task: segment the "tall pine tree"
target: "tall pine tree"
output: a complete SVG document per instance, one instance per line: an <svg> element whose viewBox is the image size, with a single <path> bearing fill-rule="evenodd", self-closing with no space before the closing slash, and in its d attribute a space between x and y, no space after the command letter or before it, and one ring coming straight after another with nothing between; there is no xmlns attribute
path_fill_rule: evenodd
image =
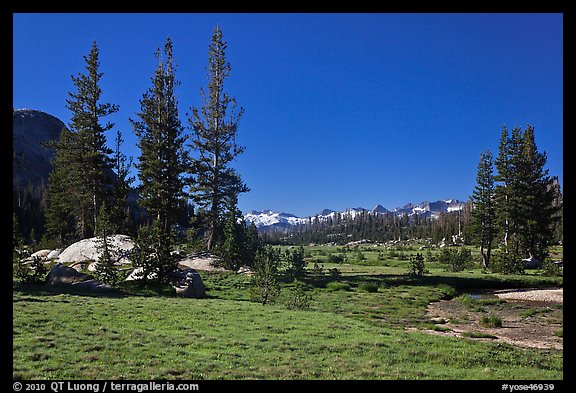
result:
<svg viewBox="0 0 576 393"><path fill-rule="evenodd" d="M523 195L522 204L522 226L520 236L522 248L525 255L543 261L548 255L548 249L554 239L554 228L557 218L558 208L554 202L557 196L551 186L552 182L545 167L547 160L546 154L538 151L535 141L534 130L533 126L528 126L522 135L521 156L521 165L516 173L519 178L518 185Z"/></svg>
<svg viewBox="0 0 576 393"><path fill-rule="evenodd" d="M53 169L49 176L47 195L48 206L46 210L46 233L48 238L55 239L60 247L67 245L75 236L75 217L72 211L72 207L74 204L75 185L71 180L70 174L75 170L74 164L76 156L72 140L73 134L67 129L63 127L58 142L49 145L55 149L55 153L52 162Z"/></svg>
<svg viewBox="0 0 576 393"><path fill-rule="evenodd" d="M496 191L496 203L498 219L498 225L501 229L502 239L502 249L499 256L499 264L509 272L517 272L523 270L521 258L532 257L542 262L548 254L548 249L554 238L554 226L558 217L558 207L555 203L556 194L551 186L552 182L545 167L547 161L546 154L538 152L534 136L534 130L533 126L528 126L524 132L519 127L515 127L509 135L505 127L502 132L499 148L499 154L495 162L498 173L495 178L497 182Z"/></svg>
<svg viewBox="0 0 576 393"><path fill-rule="evenodd" d="M147 273L154 273L158 281L162 281L171 271L174 266L170 253L173 242L173 234L172 227L180 213L184 182L183 178L186 156L183 146L184 142L183 129L179 120L177 102L174 89L177 85L173 61L173 45L168 37L162 52L159 48L155 55L159 62L152 78L152 85L140 100L141 110L138 114L139 121L131 120L136 135L139 139L138 144L141 153L137 166L140 184L138 189L141 197L140 202L154 222L152 228L141 236L145 244L138 249L142 250L139 260Z"/></svg>
<svg viewBox="0 0 576 393"><path fill-rule="evenodd" d="M130 219L130 212L128 204L128 196L131 190L131 185L135 180L134 176L130 176L130 169L133 165L133 161L132 157L128 158L121 152L121 147L124 142L121 132L117 131L115 142L115 148L113 154L113 169L116 174L116 178L113 190L112 200L109 202L110 206L110 219L112 222L116 233L128 232L130 229L129 217Z"/></svg>
<svg viewBox="0 0 576 393"><path fill-rule="evenodd" d="M179 84L176 80L173 59L173 47L171 39L167 38L163 52L158 49L155 55L158 60L158 65L152 78L152 85L140 100L141 110L137 114L139 121L131 120L135 133L139 140L137 144L140 150L139 162L136 166L140 182L139 189L141 199L140 203L165 233L168 233L180 211L180 200L183 195L184 180L183 175L186 169L185 160L183 128L180 122L178 114L178 107L174 89Z"/></svg>
<svg viewBox="0 0 576 393"><path fill-rule="evenodd" d="M113 152L106 145L105 132L113 128L113 123L101 124L101 119L118 111L118 106L105 102L101 102L102 91L99 85L103 74L100 70L99 50L95 40L88 56L83 56L86 63L86 73L71 77L77 91L69 93L69 97L66 101L67 107L72 113L71 121L69 125L70 129L74 134L73 141L73 156L76 164L73 171L69 173L70 180L75 184L73 209L80 237L84 238L92 236L97 229L97 219L100 206L105 198L107 185L111 182L109 172L111 165L111 159L107 156Z"/></svg>
<svg viewBox="0 0 576 393"><path fill-rule="evenodd" d="M495 220L495 208L494 204L495 194L495 189L493 169L492 154L488 149L485 152L481 153L476 180L477 183L473 191L471 199L473 204L471 215L471 224L480 245L480 251L483 268L487 269L490 263L491 251L496 229Z"/></svg>
<svg viewBox="0 0 576 393"><path fill-rule="evenodd" d="M250 191L237 172L229 164L245 149L236 143L238 123L243 113L243 108L236 112L237 104L235 98L229 96L224 90L224 81L229 75L231 67L226 58L226 52L227 44L224 40L220 26L215 26L209 47L208 72L208 93L201 89L203 104L201 108L191 108L192 116L188 119L193 131L191 138L191 147L198 154L192 161L191 175L194 180L191 187L192 197L199 206L208 212L207 221L207 250L212 250L214 245L222 241L222 225L226 208L226 202L231 196Z"/></svg>

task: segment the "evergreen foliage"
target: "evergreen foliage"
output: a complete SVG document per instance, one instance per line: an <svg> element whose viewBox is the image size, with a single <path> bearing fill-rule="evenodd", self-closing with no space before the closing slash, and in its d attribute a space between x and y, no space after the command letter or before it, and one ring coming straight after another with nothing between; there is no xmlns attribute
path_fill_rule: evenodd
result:
<svg viewBox="0 0 576 393"><path fill-rule="evenodd" d="M96 277L102 282L114 286L119 282L121 277L120 272L116 265L120 257L120 253L109 242L109 237L112 233L113 225L110 221L110 216L104 204L100 208L98 219L98 228L96 246L98 253L98 261L94 272Z"/></svg>
<svg viewBox="0 0 576 393"><path fill-rule="evenodd" d="M102 101L100 83L103 73L99 71L100 64L98 47L95 40L88 56L83 56L86 63L86 73L71 77L76 91L70 92L66 107L72 112L68 130L63 128L59 141L48 145L56 150L53 162L53 170L49 178L49 206L46 216L48 233L58 239L60 244L64 245L72 238L89 238L97 231L97 218L100 206L105 201L108 188L111 182L110 174L111 160L109 156L112 152L106 145L105 132L113 128L113 123L101 123L101 119L118 111L118 106Z"/></svg>
<svg viewBox="0 0 576 393"><path fill-rule="evenodd" d="M236 113L237 104L235 98L228 95L224 90L224 81L229 75L231 67L226 58L226 52L227 44L224 40L220 26L215 26L209 47L208 70L208 91L201 90L203 104L201 108L191 108L192 112L189 122L193 132L191 136L191 148L198 154L192 160L191 173L192 177L191 190L194 201L207 212L207 248L210 252L215 245L221 242L222 233L221 229L226 207L227 200L232 196L249 191L239 175L229 164L245 149L236 143L238 124L243 112L242 108Z"/></svg>
<svg viewBox="0 0 576 393"><path fill-rule="evenodd" d="M290 309L305 309L309 308L312 297L306 293L306 286L302 281L296 280L290 286L290 291L288 299L286 301L286 307Z"/></svg>
<svg viewBox="0 0 576 393"><path fill-rule="evenodd" d="M71 207L74 202L74 187L69 178L70 173L73 171L74 154L72 139L72 133L65 128L61 131L59 140L55 146L55 154L52 162L53 170L49 175L49 182L47 194L48 206L46 213L46 229L49 237L57 239L58 243L62 247L69 243L75 237L76 218L72 211Z"/></svg>
<svg viewBox="0 0 576 393"><path fill-rule="evenodd" d="M443 248L437 261L446 265L446 270L453 272L461 272L471 264L472 258L470 250L461 246L459 249L451 248Z"/></svg>
<svg viewBox="0 0 576 393"><path fill-rule="evenodd" d="M293 280L297 280L302 278L305 276L307 263L305 260L304 249L301 245L291 251L287 249L285 253L285 257L287 262L287 273L289 278Z"/></svg>
<svg viewBox="0 0 576 393"><path fill-rule="evenodd" d="M410 262L408 274L416 276L420 276L424 275L425 271L424 257L423 257L421 253L417 253L416 256L410 258Z"/></svg>
<svg viewBox="0 0 576 393"><path fill-rule="evenodd" d="M68 175L74 186L74 198L75 202L72 206L76 220L80 238L92 237L97 228L97 216L101 205L105 197L106 187L110 182L106 172L112 166L108 155L113 152L106 146L105 132L113 128L113 123L101 124L100 119L108 116L118 111L118 106L105 102L101 102L101 96L102 92L99 86L103 73L99 71L99 50L95 41L88 56L83 56L86 63L86 74L80 74L72 79L77 91L69 93L69 97L66 101L67 107L72 113L71 121L68 128L74 133L72 139L73 145L74 169Z"/></svg>
<svg viewBox="0 0 576 393"><path fill-rule="evenodd" d="M475 238L480 247L480 251L483 269L487 269L490 264L490 260L492 251L492 244L496 234L495 190L492 156L491 151L487 150L481 154L476 180L476 184L471 197L473 207L471 214L470 224L472 232L476 234Z"/></svg>
<svg viewBox="0 0 576 393"><path fill-rule="evenodd" d="M264 305L274 302L280 291L280 287L278 279L278 274L281 260L279 250L275 249L271 246L267 245L257 252L255 263L254 262L255 273L252 277L251 286L251 299Z"/></svg>
<svg viewBox="0 0 576 393"><path fill-rule="evenodd" d="M124 142L122 134L118 129L115 141L115 148L113 154L113 167L116 174L116 180L113 187L112 196L112 201L109 201L110 209L110 219L113 225L113 231L116 233L133 233L134 224L133 220L131 221L130 207L128 203L128 196L131 191L131 184L135 181L135 177L130 176L130 169L133 165L133 161L132 157L128 158L121 152L121 147Z"/></svg>
<svg viewBox="0 0 576 393"><path fill-rule="evenodd" d="M140 203L165 234L169 233L177 217L181 212L181 200L184 183L183 174L186 169L186 156L183 145L184 141L183 130L178 115L178 105L174 90L178 83L175 78L175 71L173 61L173 48L171 40L167 38L163 51L158 49L155 54L158 61L158 65L151 80L153 85L144 93L140 103L140 112L136 115L141 119L137 121L130 119L138 140L137 144L140 150L139 162L136 166L140 183L138 189L141 198Z"/></svg>
<svg viewBox="0 0 576 393"><path fill-rule="evenodd" d="M229 198L229 202L224 229L224 240L221 253L223 258L223 263L227 269L238 270L239 267L243 265L249 264L248 258L247 241L247 233L246 226L241 213L237 208L236 198L234 195Z"/></svg>
<svg viewBox="0 0 576 393"><path fill-rule="evenodd" d="M505 126L502 130L499 147L499 154L495 162L498 173L494 179L498 182L495 190L496 202L497 222L502 238L498 259L498 265L493 270L505 272L523 272L522 258L531 257L543 262L548 255L548 250L555 238L554 234L555 226L559 218L558 213L560 206L556 202L559 198L545 167L547 161L546 154L538 152L534 136L534 129L531 125L523 132L519 127L515 127L509 135Z"/></svg>
<svg viewBox="0 0 576 393"><path fill-rule="evenodd" d="M151 282L160 283L164 282L168 275L176 269L176 262L171 253L174 243L174 233L171 231L166 234L159 221L155 221L151 226L140 228L131 257L133 264L139 272L137 277L144 282L153 281Z"/></svg>

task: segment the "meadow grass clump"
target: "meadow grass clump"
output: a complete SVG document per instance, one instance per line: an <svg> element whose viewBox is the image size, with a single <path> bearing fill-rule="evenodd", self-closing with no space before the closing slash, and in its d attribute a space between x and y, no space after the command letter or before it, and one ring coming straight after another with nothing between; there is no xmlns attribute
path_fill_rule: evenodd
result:
<svg viewBox="0 0 576 393"><path fill-rule="evenodd" d="M482 326L487 327L498 328L502 327L502 321L500 317L494 316L485 316L481 318L480 323Z"/></svg>

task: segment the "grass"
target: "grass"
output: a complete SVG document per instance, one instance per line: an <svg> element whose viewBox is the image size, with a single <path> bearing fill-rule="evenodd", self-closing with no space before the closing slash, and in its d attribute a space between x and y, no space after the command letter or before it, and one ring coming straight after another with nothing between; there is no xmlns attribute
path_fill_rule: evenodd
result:
<svg viewBox="0 0 576 393"><path fill-rule="evenodd" d="M430 302L454 297L471 288L548 286L556 278L488 275L477 272L448 273L433 269L433 273L422 277L407 277L404 261L390 261L390 266L371 264L377 254L365 248L363 264L325 264L325 270L336 266L343 274L338 282L331 281L326 276L309 276L305 281L306 294L312 299L306 310L289 310L281 299L290 291L285 283L276 304L264 306L249 301L249 277L232 273L201 272L208 296L204 299L183 299L170 296L167 288L143 288L126 283L120 291L103 296L86 293L62 293L15 282L13 288L13 377L17 379L449 379L563 379L563 351L526 349L491 341L463 340L457 337L443 337L405 328L422 326L429 323L425 309ZM307 249L311 259L318 257L313 250ZM431 326L441 332L445 327Z"/></svg>
<svg viewBox="0 0 576 393"><path fill-rule="evenodd" d="M497 328L501 328L502 326L502 321L500 317L494 316L483 316L480 320L480 325L481 325L485 327Z"/></svg>

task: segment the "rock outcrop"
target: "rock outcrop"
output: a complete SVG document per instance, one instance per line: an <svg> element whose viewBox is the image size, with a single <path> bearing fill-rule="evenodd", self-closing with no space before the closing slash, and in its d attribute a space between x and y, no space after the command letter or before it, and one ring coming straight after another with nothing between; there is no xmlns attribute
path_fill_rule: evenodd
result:
<svg viewBox="0 0 576 393"><path fill-rule="evenodd" d="M198 272L193 269L187 269L183 270L177 270L172 273L169 278L176 291L177 296L192 298L203 298L205 295L205 286Z"/></svg>
<svg viewBox="0 0 576 393"><path fill-rule="evenodd" d="M109 291L113 289L110 285L104 284L97 280L92 276L87 274L81 273L70 267L68 267L58 262L49 272L46 278L46 284L52 286L69 286L78 289L83 289L97 291Z"/></svg>
<svg viewBox="0 0 576 393"><path fill-rule="evenodd" d="M61 130L66 127L62 121L51 115L37 110L25 109L13 110L13 189L22 189L30 183L36 186L42 183L48 185L48 176L52 169L51 161L55 151L42 145L47 142L59 140Z"/></svg>
<svg viewBox="0 0 576 393"><path fill-rule="evenodd" d="M99 260L98 243L98 237L92 237L94 238L84 239L71 245L65 249L59 254L58 261L62 263L75 263L89 261L97 262ZM134 242L130 236L120 234L107 237L110 249L117 253L117 263L119 264L130 263L129 256L130 252L134 247Z"/></svg>

